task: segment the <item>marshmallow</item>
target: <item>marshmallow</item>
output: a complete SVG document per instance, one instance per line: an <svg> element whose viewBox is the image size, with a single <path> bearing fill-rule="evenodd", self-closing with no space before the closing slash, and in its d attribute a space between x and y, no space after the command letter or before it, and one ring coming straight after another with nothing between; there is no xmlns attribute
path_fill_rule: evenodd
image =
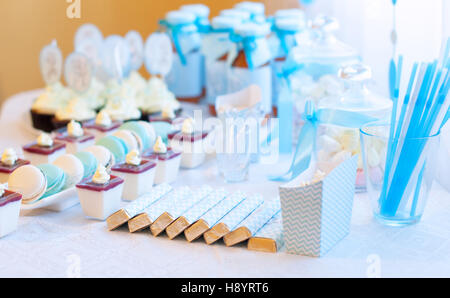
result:
<svg viewBox="0 0 450 298"><path fill-rule="evenodd" d="M320 148L326 152L331 153L337 152L341 150L342 148L340 143L331 137L327 135L321 135L319 138L319 144Z"/></svg>

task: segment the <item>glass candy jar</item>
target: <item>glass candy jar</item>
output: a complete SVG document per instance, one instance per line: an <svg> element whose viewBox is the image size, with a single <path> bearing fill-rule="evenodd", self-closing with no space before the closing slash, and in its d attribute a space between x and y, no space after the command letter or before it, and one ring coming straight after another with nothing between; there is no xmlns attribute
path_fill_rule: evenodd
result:
<svg viewBox="0 0 450 298"><path fill-rule="evenodd" d="M336 19L324 16L319 16L313 21L307 37L302 40L302 45L292 49L283 68L284 77L288 80L289 92L292 98L294 107L294 127L293 131L294 135L294 140L298 135L299 131L303 124L303 114L306 101L311 100L317 105L331 96L337 96L341 95L344 89L337 76L339 69L343 66L351 64L359 61L358 55L355 49L340 41L334 36L334 32L340 27Z"/></svg>
<svg viewBox="0 0 450 298"><path fill-rule="evenodd" d="M174 93L178 100L198 103L203 96L203 56L200 50L201 44L201 39L196 22L197 18L196 15L187 11L172 11L166 14L166 19L160 22L164 26L171 39L173 44L174 54L174 59L171 71L167 77L168 89Z"/></svg>
<svg viewBox="0 0 450 298"><path fill-rule="evenodd" d="M369 123L375 121L388 120L391 113L392 103L390 99L380 96L370 91L367 87L367 83L371 78L371 69L363 64L358 63L342 68L338 75L342 82L345 90L342 95L326 97L326 100L321 100L317 105L317 110L327 110L331 111L329 121L320 124L318 129L317 164L319 169L324 172L328 172L346 159L356 154L359 154L356 188L357 192L366 190L361 151L359 129L358 125L364 122ZM367 154L373 168L383 168L382 160L384 160L386 144L381 144L373 143Z"/></svg>
<svg viewBox="0 0 450 298"><path fill-rule="evenodd" d="M203 55L205 56L206 80L206 92L209 110L212 115L216 115L215 105L216 97L227 93L227 79L226 75L227 69L227 60L228 54L233 45L230 39L230 35L237 25L241 24L241 19L220 16L213 18L210 31L203 39L202 48Z"/></svg>

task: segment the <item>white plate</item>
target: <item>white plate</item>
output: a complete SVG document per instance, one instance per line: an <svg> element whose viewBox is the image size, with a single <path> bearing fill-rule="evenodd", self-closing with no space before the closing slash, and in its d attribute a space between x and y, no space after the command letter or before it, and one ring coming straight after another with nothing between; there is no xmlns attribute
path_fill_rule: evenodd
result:
<svg viewBox="0 0 450 298"><path fill-rule="evenodd" d="M80 203L79 202L75 186L71 188L67 189L56 194L45 198L37 202L30 204L22 204L21 208L22 210L45 209L57 212L61 212L70 208Z"/></svg>

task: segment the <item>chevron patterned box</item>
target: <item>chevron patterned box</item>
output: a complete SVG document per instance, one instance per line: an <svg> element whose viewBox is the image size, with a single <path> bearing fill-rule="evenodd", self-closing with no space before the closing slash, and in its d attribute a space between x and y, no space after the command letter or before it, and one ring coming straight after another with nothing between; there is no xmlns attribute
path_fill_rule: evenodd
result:
<svg viewBox="0 0 450 298"><path fill-rule="evenodd" d="M301 186L301 181L296 179L279 188L282 209L283 227L283 231L286 250L289 253L316 257L320 257L324 255L335 245L346 236L349 232L351 220L357 168L357 156L354 156L341 164L332 171L321 181L305 186Z"/></svg>

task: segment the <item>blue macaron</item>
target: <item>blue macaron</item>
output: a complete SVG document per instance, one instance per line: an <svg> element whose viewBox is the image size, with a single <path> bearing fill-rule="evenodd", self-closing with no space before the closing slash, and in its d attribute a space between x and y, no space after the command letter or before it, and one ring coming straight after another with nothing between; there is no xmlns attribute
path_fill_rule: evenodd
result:
<svg viewBox="0 0 450 298"><path fill-rule="evenodd" d="M162 121L159 121L155 122L151 122L151 124L153 127L157 136L161 136L162 140L165 144L168 144L168 134L172 133L173 132L173 128L171 124L167 122Z"/></svg>
<svg viewBox="0 0 450 298"><path fill-rule="evenodd" d="M151 146L147 130L146 129L142 124L137 121L131 121L123 124L119 129L123 129L132 131L134 132L141 138L143 149L144 150L148 149Z"/></svg>
<svg viewBox="0 0 450 298"><path fill-rule="evenodd" d="M47 181L47 188L44 194L41 198L42 199L48 197L57 193L61 191L63 188L65 184L66 180L66 176L63 170L60 168L54 165L50 164L42 164L38 166L37 166L44 174L45 177Z"/></svg>
<svg viewBox="0 0 450 298"><path fill-rule="evenodd" d="M124 162L127 154L128 154L129 150L129 149L126 143L121 139L117 137L113 136L108 136L101 139L96 142L96 145L102 146L108 149L114 156L116 163L120 163Z"/></svg>
<svg viewBox="0 0 450 298"><path fill-rule="evenodd" d="M82 152L78 152L74 155L82 162L84 169L83 179L84 179L91 176L95 173L97 166L98 162L94 155L92 153L83 151Z"/></svg>

